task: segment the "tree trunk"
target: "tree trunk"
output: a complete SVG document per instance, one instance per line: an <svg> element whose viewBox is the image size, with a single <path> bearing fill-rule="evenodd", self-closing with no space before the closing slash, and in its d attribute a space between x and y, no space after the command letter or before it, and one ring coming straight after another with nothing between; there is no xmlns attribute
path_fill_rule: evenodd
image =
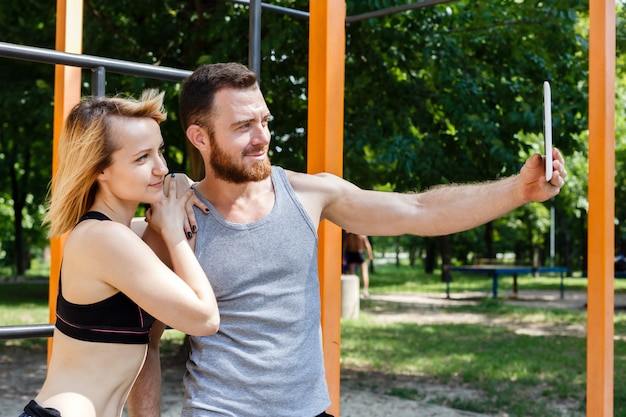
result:
<svg viewBox="0 0 626 417"><path fill-rule="evenodd" d="M485 224L484 233L484 239L485 243L486 251L485 257L489 259L493 259L496 257L495 255L493 243L494 223L491 221Z"/></svg>
<svg viewBox="0 0 626 417"><path fill-rule="evenodd" d="M23 276L28 268L29 264L28 260L23 227L23 214L22 212L25 204L24 193L20 193L18 182L17 173L15 167L11 165L10 172L14 213L14 264L17 277L18 276Z"/></svg>
<svg viewBox="0 0 626 417"><path fill-rule="evenodd" d="M396 267L399 268L400 266L400 238L398 237L396 237Z"/></svg>

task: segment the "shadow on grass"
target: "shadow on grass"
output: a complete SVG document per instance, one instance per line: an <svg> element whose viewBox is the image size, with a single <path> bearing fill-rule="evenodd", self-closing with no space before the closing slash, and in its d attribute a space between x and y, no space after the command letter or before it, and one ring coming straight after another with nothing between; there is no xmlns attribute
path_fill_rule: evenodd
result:
<svg viewBox="0 0 626 417"><path fill-rule="evenodd" d="M577 337L535 337L517 334L503 327L472 324L438 324L418 325L410 323L379 324L352 322L342 325L342 365L353 372L364 371L389 384L400 375L404 378L412 377L425 382L434 381L442 385L470 386L481 394L479 403L471 399L473 411L488 413L508 412L512 415L550 415L547 404L567 401L577 404L584 404L585 390L585 360L581 361L585 351L585 340ZM361 381L371 380L361 376Z"/></svg>

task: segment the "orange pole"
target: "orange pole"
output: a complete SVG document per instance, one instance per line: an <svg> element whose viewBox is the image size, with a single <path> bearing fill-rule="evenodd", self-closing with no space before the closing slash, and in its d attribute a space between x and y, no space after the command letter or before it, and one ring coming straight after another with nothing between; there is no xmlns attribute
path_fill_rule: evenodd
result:
<svg viewBox="0 0 626 417"><path fill-rule="evenodd" d="M309 52L309 107L308 116L307 169L309 173L329 172L343 177L343 139L345 28L346 8L345 1L333 0L311 0L309 8L310 15ZM324 220L319 226L319 267L322 307L322 322L326 377L332 404L328 410L329 413L338 417L340 404L340 328L341 306L341 228Z"/></svg>
<svg viewBox="0 0 626 417"><path fill-rule="evenodd" d="M80 68L55 65L55 71L53 145L52 175L54 179L59 162L57 153L59 138L63 122L71 109L80 100L81 72ZM83 0L57 0L56 50L64 52L82 53L82 28ZM49 318L51 324L55 322L56 299L63 244L65 237L51 239L51 260L49 286ZM51 337L48 341L48 360L52 350L52 340Z"/></svg>
<svg viewBox="0 0 626 417"><path fill-rule="evenodd" d="M614 169L615 165L614 126L615 34L615 2L610 0L590 0L589 138L589 171L588 266L587 379L587 416L600 417L613 417L613 393L614 337L613 319L614 313Z"/></svg>

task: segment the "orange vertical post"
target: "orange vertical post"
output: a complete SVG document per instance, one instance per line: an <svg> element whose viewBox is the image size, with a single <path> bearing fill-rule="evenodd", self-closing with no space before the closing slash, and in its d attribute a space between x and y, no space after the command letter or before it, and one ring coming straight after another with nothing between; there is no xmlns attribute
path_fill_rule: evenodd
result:
<svg viewBox="0 0 626 417"><path fill-rule="evenodd" d="M52 173L53 179L59 162L57 153L59 138L63 122L71 109L80 99L81 73L81 68L55 65L53 141L53 150ZM83 0L57 0L56 42L55 49L63 52L82 53ZM65 237L51 239L51 260L49 286L49 319L52 324L55 320L56 298L58 290L58 281L63 245ZM48 359L52 349L52 338L48 340Z"/></svg>
<svg viewBox="0 0 626 417"><path fill-rule="evenodd" d="M610 0L590 0L589 99L589 166L588 189L589 207L588 230L588 287L587 358L587 416L600 417L613 417L613 400L614 330L613 326L614 306L614 175L615 159L614 126L615 34L615 2Z"/></svg>
<svg viewBox="0 0 626 417"><path fill-rule="evenodd" d="M343 139L345 28L346 8L344 0L311 0L309 8L310 15L309 26L308 132L307 153L307 169L309 173L328 172L343 177ZM319 266L322 306L322 325L326 375L332 404L328 412L338 417L340 397L340 328L341 306L341 229L324 220L319 228Z"/></svg>

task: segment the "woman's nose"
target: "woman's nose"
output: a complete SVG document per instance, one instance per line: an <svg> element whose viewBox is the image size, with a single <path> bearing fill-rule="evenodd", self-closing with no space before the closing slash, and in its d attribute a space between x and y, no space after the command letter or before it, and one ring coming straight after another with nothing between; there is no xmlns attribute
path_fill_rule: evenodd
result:
<svg viewBox="0 0 626 417"><path fill-rule="evenodd" d="M157 163L155 167L155 170L158 175L165 175L169 172L168 168L167 163L163 155L164 154L160 154Z"/></svg>

